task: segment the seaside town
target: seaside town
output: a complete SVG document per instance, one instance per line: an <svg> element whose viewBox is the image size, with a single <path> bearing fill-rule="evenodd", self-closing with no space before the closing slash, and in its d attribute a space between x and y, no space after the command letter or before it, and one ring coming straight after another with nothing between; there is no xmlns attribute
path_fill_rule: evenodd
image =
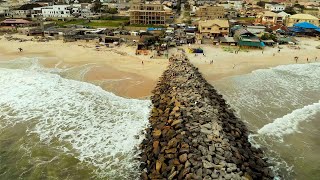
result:
<svg viewBox="0 0 320 180"><path fill-rule="evenodd" d="M27 41L31 38L15 38L13 34L18 34L33 37L32 40L41 42L61 39L65 42L85 41L97 43L96 49L106 46L110 48L124 44L134 46L136 55L146 55L150 58L169 58L168 49L185 45L190 47L183 50L196 54L206 54L201 45L209 45L213 47L220 47L227 51L236 53L242 49L264 49L269 47L276 48L281 52L281 44L293 49L299 49L299 37L319 39L320 31L319 25L320 5L318 1L299 1L275 0L265 1L243 0L223 0L191 1L173 0L168 1L110 0L33 0L29 1L2 1L0 7L0 31L8 41L14 40ZM314 48L320 48L319 44ZM19 48L20 52L24 48ZM294 58L298 60L299 56Z"/></svg>
<svg viewBox="0 0 320 180"><path fill-rule="evenodd" d="M276 179L291 180L320 179L319 151L320 79L320 0L127 0L0 0L0 179L144 179L188 179L205 180L218 179L245 180Z"/></svg>

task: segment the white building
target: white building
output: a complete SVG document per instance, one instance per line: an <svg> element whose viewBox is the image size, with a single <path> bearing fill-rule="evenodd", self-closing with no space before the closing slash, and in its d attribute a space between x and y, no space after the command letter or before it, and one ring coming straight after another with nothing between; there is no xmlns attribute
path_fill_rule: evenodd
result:
<svg viewBox="0 0 320 180"><path fill-rule="evenodd" d="M285 10L285 5L279 4L265 4L265 9L266 9L273 12L280 12Z"/></svg>
<svg viewBox="0 0 320 180"><path fill-rule="evenodd" d="M52 5L54 6L49 6L43 7L33 8L34 12L32 15L33 18L38 16L42 16L44 18L65 18L70 17L72 16L71 11L70 5Z"/></svg>
<svg viewBox="0 0 320 180"><path fill-rule="evenodd" d="M91 7L90 4L86 3L82 3L82 4L63 5L59 5L47 6L43 7L33 8L33 11L32 18L40 17L41 16L44 18L66 18L76 16L81 16L86 17L92 15L91 11L90 10Z"/></svg>
<svg viewBox="0 0 320 180"><path fill-rule="evenodd" d="M243 1L241 0L228 0L228 1L222 4L219 4L219 5L224 7L226 9L241 10L243 7Z"/></svg>

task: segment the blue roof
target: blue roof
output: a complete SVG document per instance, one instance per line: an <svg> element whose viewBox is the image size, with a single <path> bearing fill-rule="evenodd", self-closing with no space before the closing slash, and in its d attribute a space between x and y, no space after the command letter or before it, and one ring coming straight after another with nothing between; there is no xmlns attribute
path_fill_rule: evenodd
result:
<svg viewBox="0 0 320 180"><path fill-rule="evenodd" d="M302 23L298 23L294 24L294 27L297 27L307 29L319 29L319 27L318 27L313 24L306 22L300 22Z"/></svg>
<svg viewBox="0 0 320 180"><path fill-rule="evenodd" d="M164 29L162 28L156 28L150 27L146 29L148 30L146 31L162 31Z"/></svg>

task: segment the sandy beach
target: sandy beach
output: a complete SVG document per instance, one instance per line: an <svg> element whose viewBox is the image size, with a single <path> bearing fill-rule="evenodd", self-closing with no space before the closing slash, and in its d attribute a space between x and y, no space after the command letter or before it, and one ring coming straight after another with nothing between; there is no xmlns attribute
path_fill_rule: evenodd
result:
<svg viewBox="0 0 320 180"><path fill-rule="evenodd" d="M109 48L101 46L97 52L95 42L85 42L81 41L65 43L61 40L56 40L45 42L25 41L27 42L9 41L3 36L0 36L0 60L10 60L25 57L36 57L41 58L41 63L46 67L56 67L60 68L81 67L87 65L91 65L85 73L82 80L99 85L104 89L124 97L137 98L143 98L151 95L151 92L168 63L168 59L150 59L150 55L146 55L135 56L135 46L122 45L118 47ZM307 63L307 57L310 62L314 62L317 55L320 57L319 50L314 47L320 45L320 41L316 41L315 38L298 38L299 42L300 50L292 49L285 45L281 46L282 50L278 53L278 48L266 47L264 51L251 49L247 51L241 51L237 54L224 51L221 46L203 45L191 45L191 47L200 47L204 49L205 56L201 54L197 55L186 53L194 65L198 67L208 81L214 81L219 79L236 75L245 74L257 69L273 67L279 65L295 63L294 59L295 55L299 57L298 63ZM177 49L174 48L169 51L169 55L177 53ZM33 38L20 35L14 35L14 37L18 37L26 39ZM23 52L18 52L19 47L23 48ZM190 46L183 46L182 48L186 49ZM214 64L209 64L212 59ZM235 49L237 47L230 47Z"/></svg>

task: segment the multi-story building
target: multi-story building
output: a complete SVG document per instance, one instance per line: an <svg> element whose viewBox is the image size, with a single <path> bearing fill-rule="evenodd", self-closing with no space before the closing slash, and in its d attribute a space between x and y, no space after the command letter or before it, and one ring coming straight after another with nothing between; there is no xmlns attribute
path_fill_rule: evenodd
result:
<svg viewBox="0 0 320 180"><path fill-rule="evenodd" d="M216 19L220 19L224 18L225 14L225 12L224 7L220 6L210 5L203 5L205 6L200 6L196 11L196 15L198 18L199 16L201 20Z"/></svg>
<svg viewBox="0 0 320 180"><path fill-rule="evenodd" d="M220 37L227 36L229 32L229 24L228 20L216 19L212 20L209 20L199 21L199 30L202 37L208 37L206 38L213 37Z"/></svg>
<svg viewBox="0 0 320 180"><path fill-rule="evenodd" d="M259 23L265 25L272 25L279 24L283 23L283 18L276 13L270 11L266 11L262 13L260 13L258 14L256 19L256 23Z"/></svg>
<svg viewBox="0 0 320 180"><path fill-rule="evenodd" d="M145 24L164 25L166 22L166 12L164 9L162 4L147 4L139 2L134 2L131 6L130 11L129 9L130 17L130 24Z"/></svg>
<svg viewBox="0 0 320 180"><path fill-rule="evenodd" d="M308 22L317 26L319 26L319 18L316 17L308 14L296 14L294 15L293 15L289 17L288 18L286 24L289 28L290 27L297 23L304 22Z"/></svg>

